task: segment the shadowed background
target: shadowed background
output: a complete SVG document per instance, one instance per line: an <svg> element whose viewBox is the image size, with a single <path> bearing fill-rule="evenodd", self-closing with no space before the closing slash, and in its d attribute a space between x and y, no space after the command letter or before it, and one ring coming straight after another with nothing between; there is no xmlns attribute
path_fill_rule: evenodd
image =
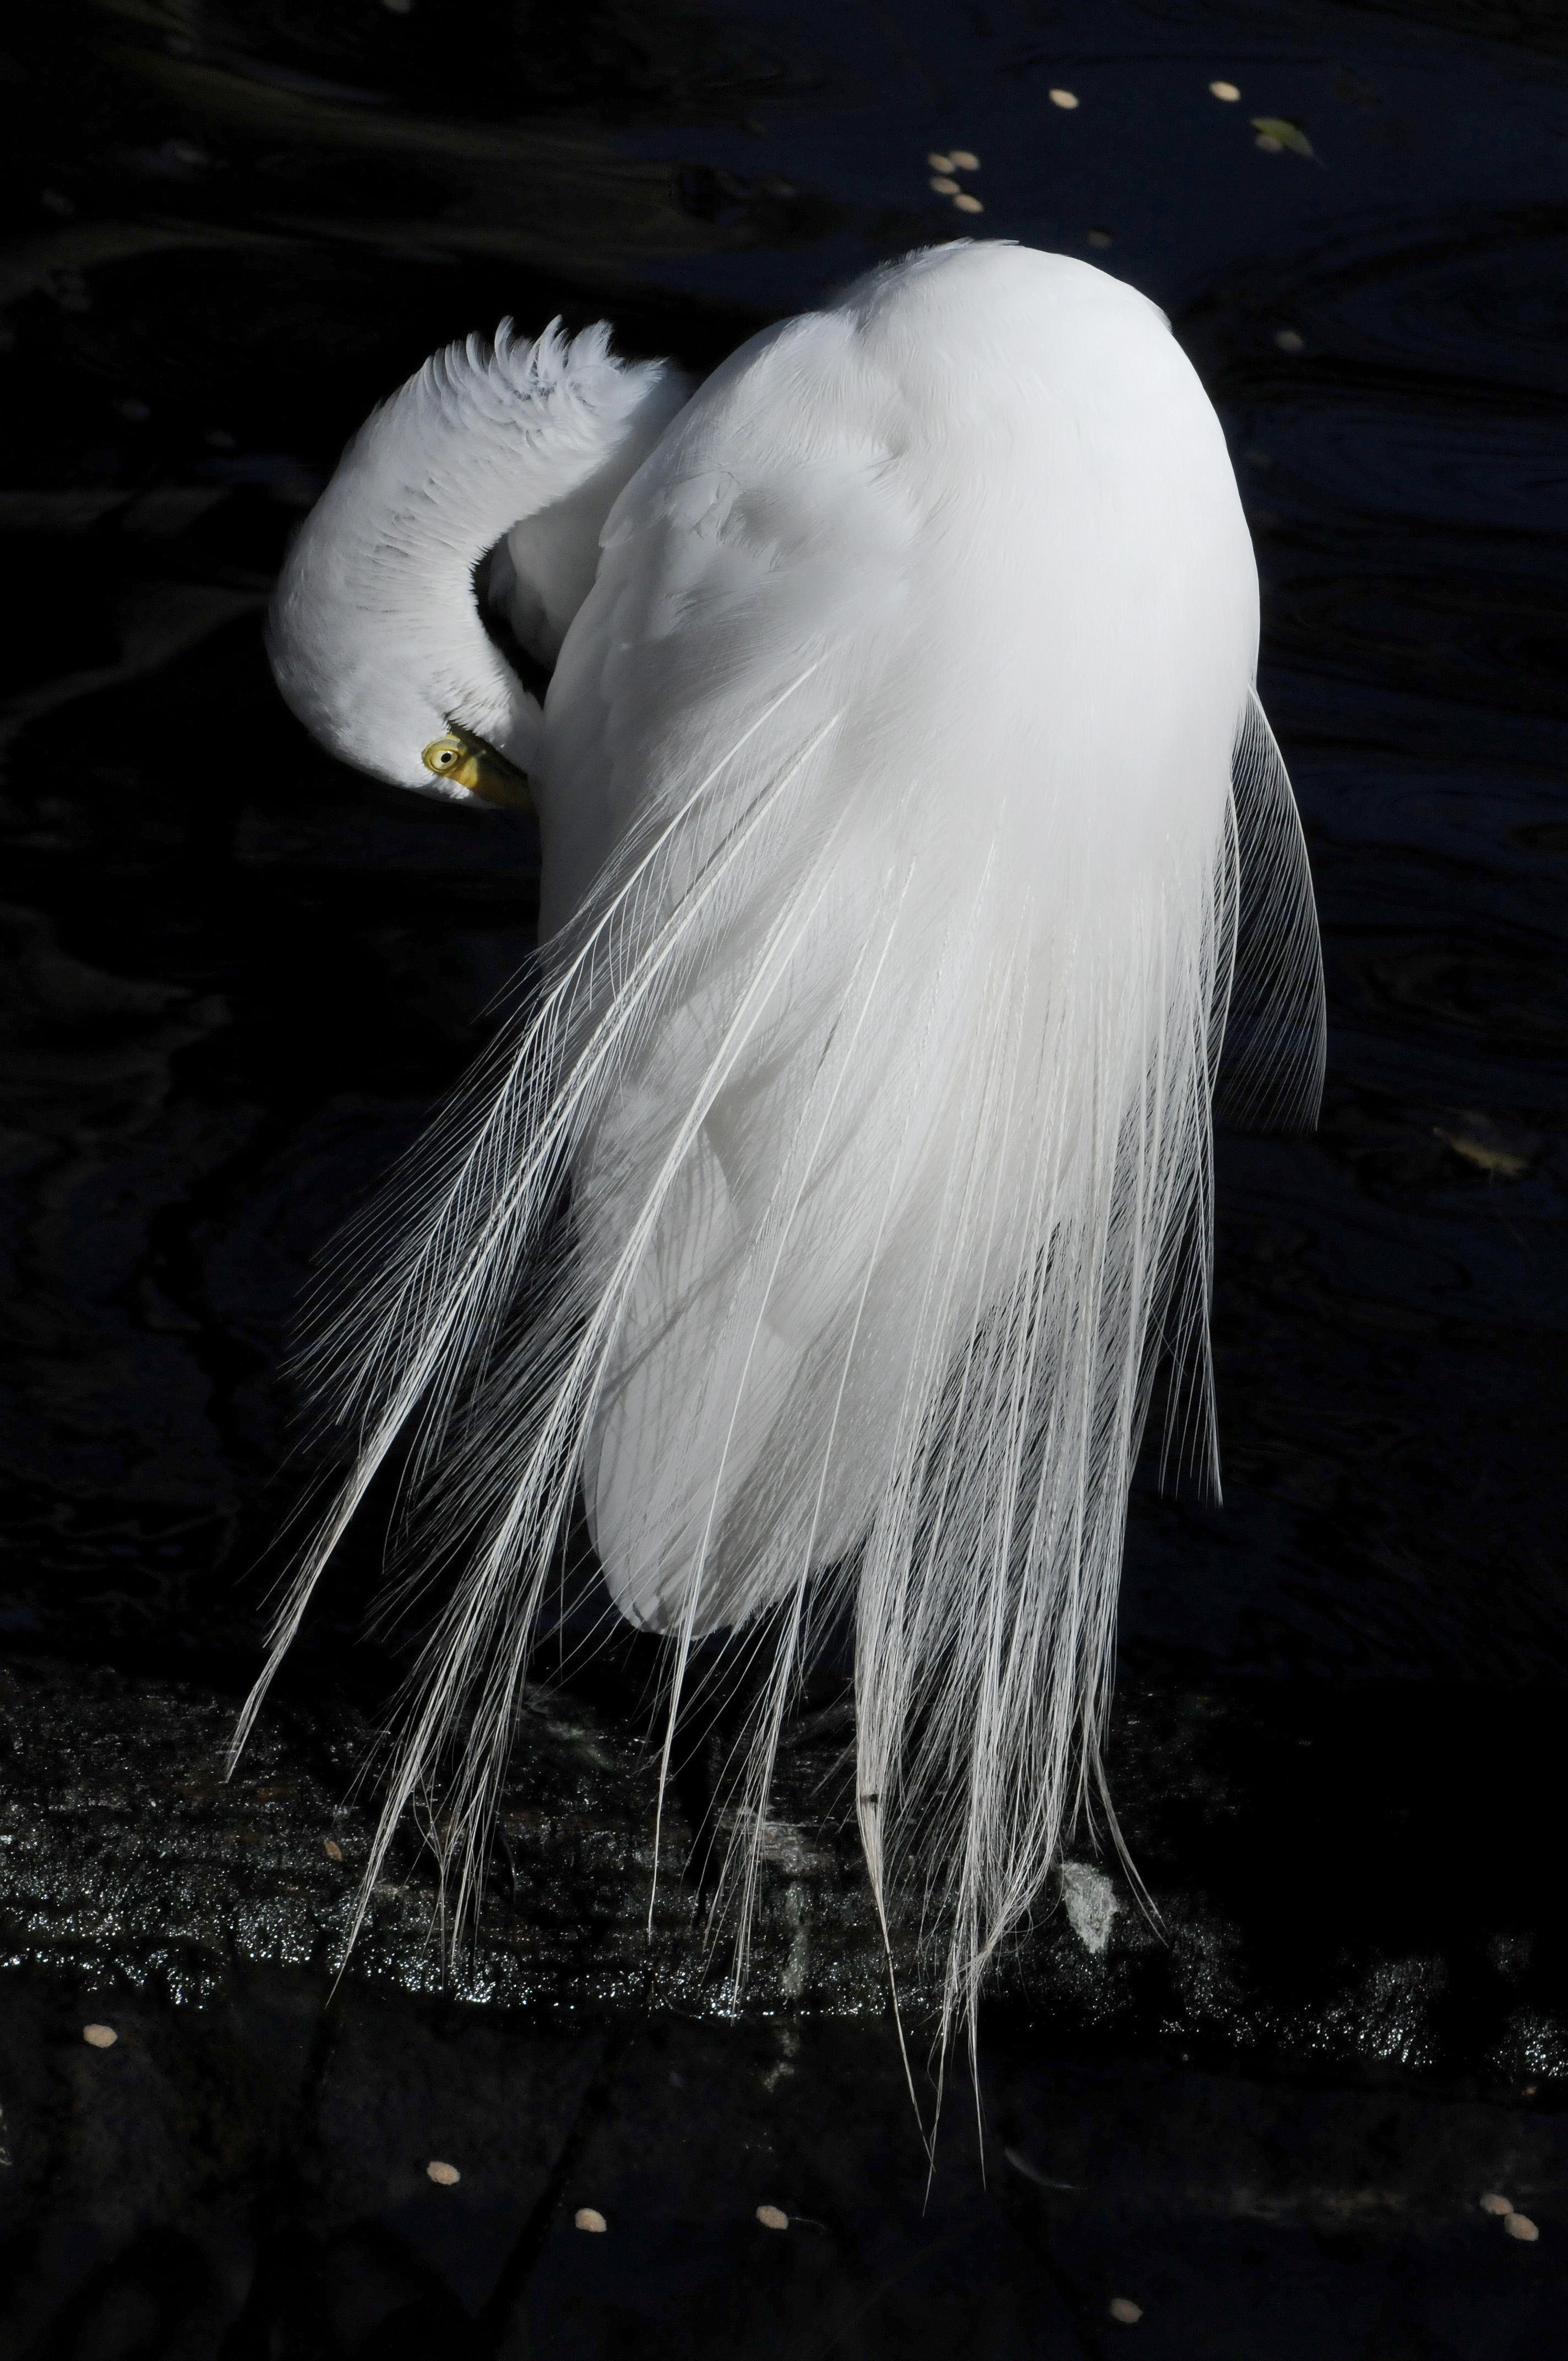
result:
<svg viewBox="0 0 1568 2361"><path fill-rule="evenodd" d="M5 1185L0 1572L0 2093L10 2344L17 2354L1091 2354L1120 2334L1105 2301L1135 2293L1153 2352L1478 2356L1545 2351L1567 2227L1568 1947L1558 1854L1568 1629L1561 1532L1568 797L1563 789L1568 27L1527 0L1316 5L508 5L82 0L5 36L9 245L0 260L1 526L13 601L0 657L0 1167ZM1106 1859L1118 1911L1096 1952L1053 1894L1001 1979L982 2051L991 2175L981 2181L968 2091L951 2095L930 2205L835 1770L848 1729L840 1666L812 1685L784 1762L753 1987L740 2019L692 1928L706 1825L705 1740L693 1732L645 1938L652 1837L646 1658L628 1645L530 1708L478 1954L444 1971L416 1833L330 2002L367 1820L349 1793L411 1635L364 1636L373 1532L325 1590L236 1785L218 1784L221 1741L253 1672L275 1539L321 1454L300 1434L282 1356L314 1257L466 1068L532 942L537 844L525 824L420 803L356 779L312 747L270 689L258 624L284 543L363 413L440 342L475 328L611 318L623 348L701 368L885 256L961 234L1017 237L1098 260L1163 304L1223 415L1260 556L1264 695L1302 805L1323 922L1332 1027L1324 1122L1311 1141L1223 1140L1214 1320L1224 1507L1136 1489L1124 1587L1112 1784L1158 1927ZM1508 2246L1473 2210L1492 2178L1542 2224L1539 2246ZM798 2216L785 2238L754 2223L764 2200ZM82 2048L85 2018L116 2024L115 2050ZM585 2202L611 2216L605 2240L571 2230Z"/></svg>

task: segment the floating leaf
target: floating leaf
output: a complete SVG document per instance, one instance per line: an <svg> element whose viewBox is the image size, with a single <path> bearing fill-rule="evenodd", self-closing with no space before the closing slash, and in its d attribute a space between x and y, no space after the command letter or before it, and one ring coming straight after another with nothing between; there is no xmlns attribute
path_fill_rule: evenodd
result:
<svg viewBox="0 0 1568 2361"><path fill-rule="evenodd" d="M1434 1135L1459 1157L1493 1179L1515 1180L1521 1177L1530 1170L1532 1148L1539 1144L1532 1136L1508 1131L1480 1113L1463 1113L1458 1120L1463 1128L1432 1126Z"/></svg>
<svg viewBox="0 0 1568 2361"><path fill-rule="evenodd" d="M1275 140L1279 148L1315 160L1315 152L1304 131L1295 123L1281 117L1255 117L1251 119L1253 129L1262 137Z"/></svg>

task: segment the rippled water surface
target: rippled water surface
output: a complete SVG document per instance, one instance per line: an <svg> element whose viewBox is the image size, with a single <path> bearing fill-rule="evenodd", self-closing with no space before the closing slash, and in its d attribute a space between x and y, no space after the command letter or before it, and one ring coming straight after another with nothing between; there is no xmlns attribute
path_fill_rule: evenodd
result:
<svg viewBox="0 0 1568 2361"><path fill-rule="evenodd" d="M291 722L267 679L258 622L285 540L366 410L443 340L478 327L611 318L624 347L707 368L764 321L810 305L877 258L955 234L1018 238L1095 259L1162 303L1222 412L1265 586L1262 687L1302 805L1323 921L1332 1020L1328 1097L1315 1138L1223 1142L1215 1334L1226 1492L1223 1510L1137 1488L1124 1586L1113 1778L1163 1930L1125 1902L1102 1960L1052 1917L1017 1969L994 2037L1003 2114L1056 2052L1268 2074L1407 2075L1431 2089L1545 2105L1568 2074L1568 1933L1559 1866L1568 1627L1562 1538L1568 959L1563 596L1568 569L1568 17L1517 0L1391 5L807 5L102 0L13 22L1 36L12 236L0 265L0 521L14 609L0 648L0 1080L7 1367L0 1406L13 1861L5 1943L47 2015L61 1993L235 1994L258 1960L323 1975L341 1905L317 1849L341 1797L398 1659L357 1638L371 1556L347 1567L282 1688L269 1770L230 1808L210 1783L218 1731L254 1665L267 1545L300 1488L283 1345L314 1252L464 1069L532 940L536 848L524 825L402 800L331 764ZM560 1925L599 1928L566 1966L498 1905L491 1964L463 1988L498 2009L601 2007L584 2087L603 2114L646 1866L636 1663L605 1672L548 1738L512 1834ZM781 1853L757 2004L772 2025L882 2005L852 1873L829 1830ZM985 2353L1098 2350L1099 2262L1007 2316L912 2308L889 2351L969 2334ZM1383 2345L1340 2323L1271 2350L1443 2354L1542 2350L1518 2279L1483 2332L1398 2312ZM861 2301L843 2235L832 2286L778 2295L768 2334L729 2312L724 2351L883 2351L817 2334ZM680 2281L615 2299L667 2343L581 2339L561 2352L707 2351ZM387 1987L426 1986L415 1866L368 1955ZM829 2052L755 2067L801 2077L800 2171L855 2075ZM827 1680L797 1746L800 1828L841 1733ZM864 2083L861 2170L906 2138L884 2059ZM552 2237L570 2138L540 2180L513 2295ZM733 2136L753 2064L709 2050L716 2140ZM442 2262L441 2287L505 2351L503 2312ZM978 213L931 191L928 156L959 149ZM683 1967L653 1996L680 2021L710 2007ZM38 2285L31 2335L77 2283L65 2263ZM589 1841L560 1852L568 1756Z"/></svg>

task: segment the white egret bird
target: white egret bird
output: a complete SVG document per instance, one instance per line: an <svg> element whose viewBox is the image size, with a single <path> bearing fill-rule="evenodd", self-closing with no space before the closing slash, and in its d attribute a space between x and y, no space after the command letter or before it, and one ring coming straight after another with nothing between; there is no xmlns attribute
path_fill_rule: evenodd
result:
<svg viewBox="0 0 1568 2361"><path fill-rule="evenodd" d="M449 347L374 413L303 528L278 589L270 646L283 695L325 745L384 781L456 799L533 797L543 840L541 987L396 1197L378 1275L337 1319L325 1351L356 1459L280 1617L248 1722L325 1562L389 1451L409 1434L443 1600L411 1684L374 1861L411 1798L439 1810L468 1907L544 1590L579 1492L610 1596L630 1623L668 1636L673 1700L702 1635L747 1631L763 1671L733 1791L740 1960L780 1725L823 1618L853 1610L859 1826L879 1911L913 1886L937 1942L943 2026L971 2010L987 1960L1030 1910L1075 1814L1096 1796L1129 1481L1159 1356L1176 1364L1179 1443L1214 1467L1207 1347L1213 1090L1227 1021L1227 1091L1265 1119L1309 1122L1321 1083L1321 978L1310 888L1290 787L1255 697L1256 570L1221 425L1161 312L1128 286L1082 262L1007 245L959 243L876 270L825 308L757 335L696 390L668 364L618 361L606 328ZM484 627L475 571L488 555L488 586L524 650L554 669L541 708Z"/></svg>

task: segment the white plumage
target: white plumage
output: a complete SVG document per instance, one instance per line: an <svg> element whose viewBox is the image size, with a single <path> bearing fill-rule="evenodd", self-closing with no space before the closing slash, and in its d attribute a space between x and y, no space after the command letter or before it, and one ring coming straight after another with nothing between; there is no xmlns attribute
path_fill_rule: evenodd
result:
<svg viewBox="0 0 1568 2361"><path fill-rule="evenodd" d="M1256 571L1220 424L1159 311L1081 262L1003 245L953 245L872 274L831 306L754 337L695 393L667 367L617 364L604 334L452 349L375 414L302 533L274 609L274 659L285 695L327 744L383 778L432 789L421 746L456 726L529 771L543 846L541 993L400 1190L378 1277L329 1331L324 1358L358 1458L283 1613L246 1727L321 1568L391 1444L410 1429L444 1596L397 1743L380 1844L410 1800L439 1793L465 1904L505 1762L537 1609L579 1488L609 1591L623 1616L670 1637L673 1715L693 1642L744 1627L765 1649L750 1752L734 1775L741 1961L773 1756L795 1680L825 1617L853 1605L860 1825L878 1908L913 1888L939 1957L944 2026L971 2008L987 1960L1030 1910L1070 1820L1097 1787L1128 1485L1159 1353L1174 1357L1182 1446L1215 1468L1207 1358L1212 1088L1233 986L1239 1017L1226 1079L1238 1103L1277 1121L1310 1120L1321 1075L1321 985L1310 893L1290 790L1255 697ZM530 653L557 661L542 715L481 628L475 563L504 542L490 578Z"/></svg>

